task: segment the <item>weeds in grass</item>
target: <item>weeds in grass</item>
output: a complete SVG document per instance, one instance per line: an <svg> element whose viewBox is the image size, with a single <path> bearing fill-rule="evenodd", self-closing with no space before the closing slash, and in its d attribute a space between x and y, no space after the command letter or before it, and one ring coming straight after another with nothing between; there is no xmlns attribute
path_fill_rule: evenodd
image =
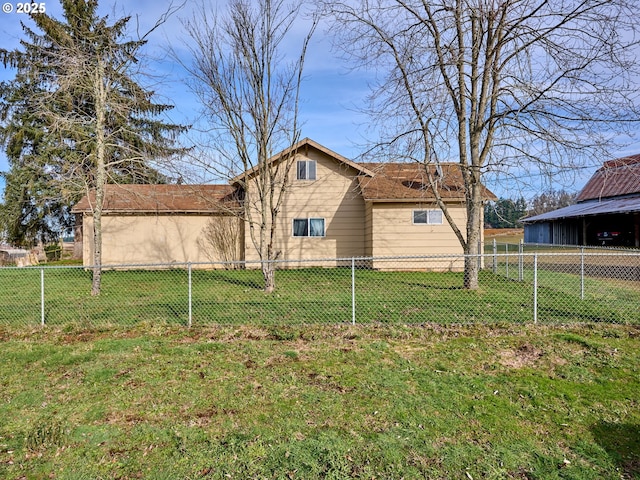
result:
<svg viewBox="0 0 640 480"><path fill-rule="evenodd" d="M363 326L269 327L248 326L184 329L180 327L143 325L135 328L54 329L26 332L5 330L0 337L0 478L45 478L53 472L58 479L100 478L489 478L632 478L639 476L640 337L635 327L579 325L565 327L521 326L506 323L490 326Z"/></svg>
<svg viewBox="0 0 640 480"><path fill-rule="evenodd" d="M25 434L24 445L26 450L33 451L43 448L57 447L64 445L66 433L65 429L60 420L49 417L36 419L35 425Z"/></svg>

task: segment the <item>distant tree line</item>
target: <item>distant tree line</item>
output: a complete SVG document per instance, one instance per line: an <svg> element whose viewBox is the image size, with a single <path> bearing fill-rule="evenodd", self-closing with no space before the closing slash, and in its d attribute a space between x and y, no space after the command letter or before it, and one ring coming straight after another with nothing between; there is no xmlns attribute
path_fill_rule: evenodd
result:
<svg viewBox="0 0 640 480"><path fill-rule="evenodd" d="M517 199L501 198L496 201L486 203L484 211L484 220L485 228L519 228L523 226L522 221L523 217L538 215L574 204L575 203L576 193L570 193L564 190L557 191L548 191L537 195L528 203L522 196Z"/></svg>

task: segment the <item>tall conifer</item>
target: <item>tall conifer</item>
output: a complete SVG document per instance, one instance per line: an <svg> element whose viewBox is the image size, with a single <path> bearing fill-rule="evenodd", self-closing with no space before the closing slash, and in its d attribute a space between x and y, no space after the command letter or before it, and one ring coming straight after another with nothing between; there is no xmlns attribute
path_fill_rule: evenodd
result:
<svg viewBox="0 0 640 480"><path fill-rule="evenodd" d="M94 242L94 280L92 292L97 295L100 289L101 239L101 218L104 187L107 183L164 183L167 179L156 168L162 161L183 151L175 145L178 135L185 130L184 126L168 123L158 118L173 106L154 102L154 93L139 83L139 55L148 35L166 19L166 15L144 36L133 40L128 38L126 29L131 17L123 17L112 22L97 14L98 0L62 0L63 14L60 20L43 13L31 14L35 29L23 25L24 36L20 48L12 51L0 49L0 57L5 65L16 69L16 76L12 81L0 83L0 140L4 144L10 164L10 171L4 174L7 184L3 213L5 217L5 228L11 240L23 243L49 239L69 223L68 207L86 193L95 192L93 207Z"/></svg>

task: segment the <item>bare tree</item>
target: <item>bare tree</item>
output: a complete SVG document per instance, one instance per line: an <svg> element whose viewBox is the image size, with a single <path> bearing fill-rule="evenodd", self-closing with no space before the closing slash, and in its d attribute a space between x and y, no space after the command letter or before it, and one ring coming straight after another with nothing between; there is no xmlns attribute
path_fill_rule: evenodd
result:
<svg viewBox="0 0 640 480"><path fill-rule="evenodd" d="M631 0L364 0L346 2L326 0L325 8L334 18L338 44L354 65L366 67L377 74L367 108L382 135L376 146L393 156L430 165L457 158L464 179L467 225L456 225L436 187L437 179L426 170L436 200L466 253L464 287L478 288L478 262L470 256L477 254L482 225L483 174L498 171L515 179L534 170L563 172L607 149L613 137L626 132L639 120L636 52L638 27L635 18L637 3Z"/></svg>
<svg viewBox="0 0 640 480"><path fill-rule="evenodd" d="M197 240L197 244L205 253L210 261L214 262L222 260L225 264L225 269L233 269L237 268L238 264L233 262L240 260L240 246L238 239L241 234L241 227L239 223L240 219L236 216L220 216L209 221L204 228Z"/></svg>
<svg viewBox="0 0 640 480"><path fill-rule="evenodd" d="M302 3L288 5L282 0L230 0L226 11L201 14L184 23L189 39L188 43L193 63L185 66L190 75L189 85L201 101L204 116L208 124L209 147L218 155L217 160L206 166L218 174L234 181L244 193L242 216L248 228L250 238L261 262L265 291L270 292L275 289L275 266L273 262L280 254L274 247L276 220L287 186L288 178L296 152L291 148L300 138L298 107L303 68L307 47L316 25L316 19L310 19L308 31L299 40L299 48L292 58L286 51L301 19ZM286 151L284 155L274 158L275 152Z"/></svg>
<svg viewBox="0 0 640 480"><path fill-rule="evenodd" d="M551 190L552 191L543 192L535 196L530 203L530 210L526 213L530 216L539 215L551 211L572 205L576 202L577 193L570 193L564 190L555 191Z"/></svg>

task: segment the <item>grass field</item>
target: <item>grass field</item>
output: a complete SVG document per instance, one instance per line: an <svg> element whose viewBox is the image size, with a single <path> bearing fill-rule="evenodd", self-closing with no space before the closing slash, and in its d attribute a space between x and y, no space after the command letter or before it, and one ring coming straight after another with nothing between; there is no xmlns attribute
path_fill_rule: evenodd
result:
<svg viewBox="0 0 640 480"><path fill-rule="evenodd" d="M526 326L499 324L488 326L345 326L184 328L143 324L134 328L18 330L0 326L0 478L7 479L330 479L362 478L371 479L640 479L640 329L635 326L588 325L560 326Z"/></svg>
<svg viewBox="0 0 640 480"><path fill-rule="evenodd" d="M529 323L533 321L533 271L528 264L522 282L512 280L517 267L513 264L507 280L502 264L496 276L490 271L481 271L479 291L462 290L463 274L459 272L393 271L357 270L355 274L355 305L352 304L351 268L311 268L279 271L276 277L278 284L275 294L269 295L262 291L261 272L257 270L211 271L192 271L191 316L193 325L232 324L347 324L352 322L352 310L355 306L356 323L420 324L425 323L493 323L498 322ZM56 268L43 270L37 269L0 269L0 292L3 307L0 311L0 323L9 326L35 326L40 324L44 312L45 323L51 326L78 325L83 326L134 325L142 322L187 325L189 318L189 285L187 272L182 269L151 271L104 271L102 293L98 298L89 295L91 273L79 268ZM580 321L623 323L640 323L640 283L588 277L584 283L584 295L582 299L580 276L573 274L541 270L538 275L537 310L539 323L562 323ZM41 287L44 283L44 310L42 304Z"/></svg>

